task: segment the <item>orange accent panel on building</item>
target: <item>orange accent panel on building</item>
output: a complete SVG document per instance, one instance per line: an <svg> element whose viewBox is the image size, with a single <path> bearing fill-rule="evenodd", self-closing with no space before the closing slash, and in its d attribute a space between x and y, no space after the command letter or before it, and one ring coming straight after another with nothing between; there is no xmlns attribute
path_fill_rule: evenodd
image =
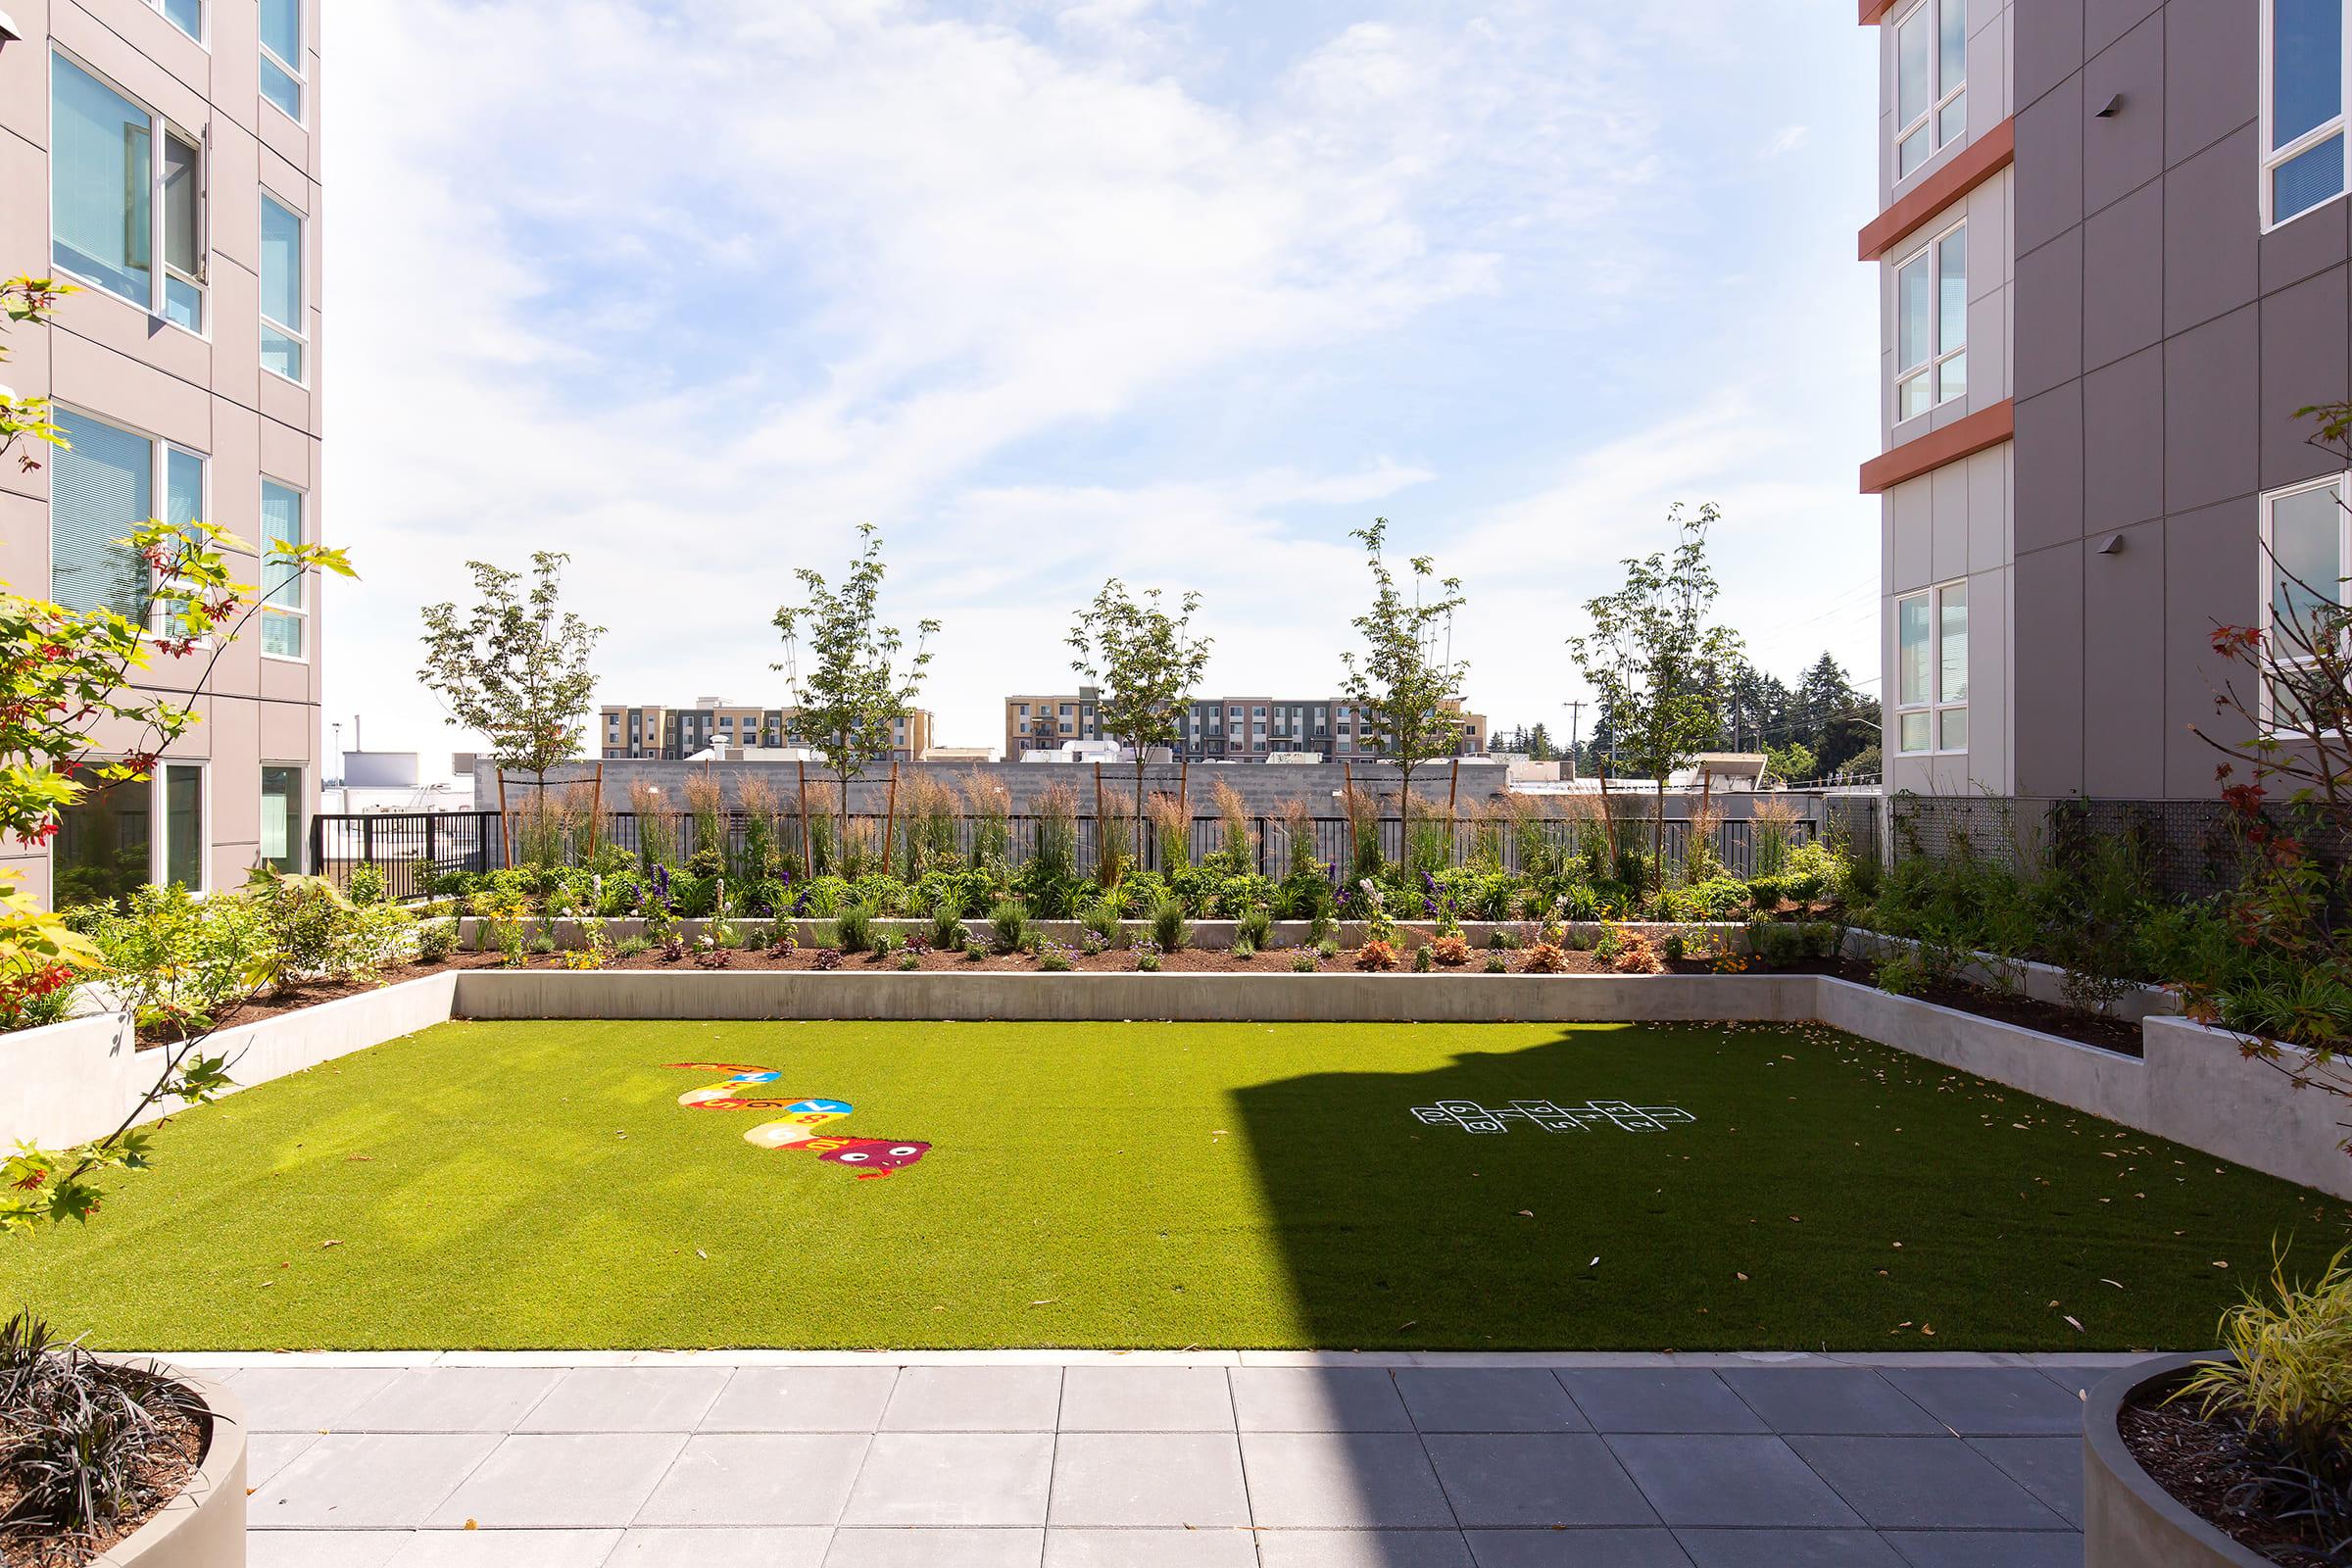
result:
<svg viewBox="0 0 2352 1568"><path fill-rule="evenodd" d="M2014 119L2006 119L1962 149L1858 232L1858 259L1866 262L1879 260L1909 235L2015 161Z"/></svg>
<svg viewBox="0 0 2352 1568"><path fill-rule="evenodd" d="M2014 400L2006 399L1900 445L1863 464L1860 470L1861 492L1878 495L1901 483L2014 438Z"/></svg>

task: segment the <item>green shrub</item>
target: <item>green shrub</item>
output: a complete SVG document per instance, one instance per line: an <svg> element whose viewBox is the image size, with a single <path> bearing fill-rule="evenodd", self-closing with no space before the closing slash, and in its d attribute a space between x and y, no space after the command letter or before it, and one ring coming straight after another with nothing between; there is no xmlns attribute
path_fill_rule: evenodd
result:
<svg viewBox="0 0 2352 1568"><path fill-rule="evenodd" d="M1318 961L1311 952L1299 952L1293 956L1290 967L1293 972L1307 973L1318 972Z"/></svg>
<svg viewBox="0 0 2352 1568"><path fill-rule="evenodd" d="M1081 919L1082 929L1105 948L1114 948L1124 945L1125 931L1116 907L1107 898L1090 905Z"/></svg>
<svg viewBox="0 0 2352 1568"><path fill-rule="evenodd" d="M1191 946L1192 932L1182 904L1172 897L1162 900L1152 912L1152 941L1161 952L1177 952Z"/></svg>
<svg viewBox="0 0 2352 1568"><path fill-rule="evenodd" d="M903 971L913 970L920 968L920 959L918 956L910 952L902 954L897 961L897 968Z"/></svg>
<svg viewBox="0 0 2352 1568"><path fill-rule="evenodd" d="M944 952L951 952L962 947L968 939L966 929L960 917L960 906L951 899L944 899L933 906L929 939L932 948Z"/></svg>
<svg viewBox="0 0 2352 1568"><path fill-rule="evenodd" d="M1876 965L1875 982L1880 989L1897 996L1915 996L1925 990L1931 978L1927 965L1917 950L1907 950L1880 957Z"/></svg>
<svg viewBox="0 0 2352 1568"><path fill-rule="evenodd" d="M1775 912L1788 896L1787 885L1782 877L1776 875L1751 878L1746 885L1753 907L1758 913L1769 914Z"/></svg>
<svg viewBox="0 0 2352 1568"><path fill-rule="evenodd" d="M1502 954L1495 952L1489 955L1484 963L1484 972L1490 974L1501 974L1507 972L1507 962Z"/></svg>
<svg viewBox="0 0 2352 1568"><path fill-rule="evenodd" d="M874 927L874 910L863 903L853 903L841 910L834 920L835 940L824 944L846 954L857 954L874 951L877 939Z"/></svg>
<svg viewBox="0 0 2352 1568"><path fill-rule="evenodd" d="M1008 898L999 902L990 911L991 945L999 954L1009 954L1021 951L1027 946L1032 934L1028 908L1022 899Z"/></svg>
<svg viewBox="0 0 2352 1568"><path fill-rule="evenodd" d="M970 941L963 947L963 956L966 961L976 962L984 960L988 956L988 948L977 941Z"/></svg>
<svg viewBox="0 0 2352 1568"><path fill-rule="evenodd" d="M1430 973L1435 971L1435 962L1432 949L1424 944L1415 949L1412 964L1413 971L1419 973Z"/></svg>
<svg viewBox="0 0 2352 1568"><path fill-rule="evenodd" d="M437 963L448 958L456 950L458 935L455 918L433 918L421 922L416 926L417 956L420 962Z"/></svg>
<svg viewBox="0 0 2352 1568"><path fill-rule="evenodd" d="M1136 963L1137 970L1141 972L1158 972L1162 966L1158 953L1148 947L1139 952Z"/></svg>
<svg viewBox="0 0 2352 1568"><path fill-rule="evenodd" d="M643 935L633 935L619 939L614 948L615 957L624 958L637 956L651 950L655 944L651 938Z"/></svg>
<svg viewBox="0 0 2352 1568"><path fill-rule="evenodd" d="M1243 912L1236 920L1237 941L1246 940L1254 948L1261 951L1272 944L1272 916L1264 907L1253 907Z"/></svg>
<svg viewBox="0 0 2352 1568"><path fill-rule="evenodd" d="M347 895L354 905L367 905L384 903L389 895L384 870L369 861L353 868L348 880Z"/></svg>

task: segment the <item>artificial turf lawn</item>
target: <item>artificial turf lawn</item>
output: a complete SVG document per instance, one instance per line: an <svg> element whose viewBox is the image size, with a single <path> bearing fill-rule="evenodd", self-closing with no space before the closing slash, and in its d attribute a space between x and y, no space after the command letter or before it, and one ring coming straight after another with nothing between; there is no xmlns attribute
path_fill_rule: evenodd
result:
<svg viewBox="0 0 2352 1568"><path fill-rule="evenodd" d="M1463 1348L2150 1349L2210 1345L2218 1312L2268 1268L2274 1237L2313 1264L2344 1237L2345 1204L1820 1026L452 1022L182 1114L158 1134L153 1170L121 1174L89 1227L0 1248L0 1301L23 1298L98 1344L148 1348L1267 1347ZM721 1075L666 1068L690 1059L783 1068L768 1093L854 1102L855 1115L822 1131L929 1142L928 1157L885 1180L740 1137L778 1111L681 1108L676 1097ZM1697 1118L1662 1131L1473 1134L1409 1113L1442 1099L1676 1105Z"/></svg>

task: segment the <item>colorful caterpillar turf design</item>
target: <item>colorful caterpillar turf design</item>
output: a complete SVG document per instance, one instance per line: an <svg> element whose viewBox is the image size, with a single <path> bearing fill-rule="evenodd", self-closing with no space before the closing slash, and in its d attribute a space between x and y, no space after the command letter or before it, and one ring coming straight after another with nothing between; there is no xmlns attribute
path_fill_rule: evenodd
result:
<svg viewBox="0 0 2352 1568"><path fill-rule="evenodd" d="M756 1125L743 1134L747 1142L771 1151L792 1149L815 1153L819 1159L853 1169L859 1180L880 1179L920 1160L931 1149L929 1142L812 1134L814 1129L850 1116L855 1108L850 1102L829 1099L792 1098L745 1093L782 1078L780 1071L748 1065L709 1062L668 1063L671 1069L726 1073L727 1079L686 1092L678 1097L680 1106L712 1110L776 1109L787 1113L780 1118Z"/></svg>

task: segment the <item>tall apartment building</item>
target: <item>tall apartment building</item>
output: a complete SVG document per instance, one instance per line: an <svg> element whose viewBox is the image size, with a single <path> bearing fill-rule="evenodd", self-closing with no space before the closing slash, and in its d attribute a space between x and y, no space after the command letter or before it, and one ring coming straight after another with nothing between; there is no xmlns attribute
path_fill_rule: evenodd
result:
<svg viewBox="0 0 2352 1568"><path fill-rule="evenodd" d="M1182 754L1188 760L1263 760L1272 754L1312 753L1333 760L1377 759L1381 751L1368 722L1348 702L1330 697L1283 700L1259 695L1193 699L1188 707ZM1068 741L1118 739L1098 725L1099 688L1085 687L1072 694L1013 695L1004 700L1004 758L1016 760L1024 751L1052 750ZM1455 748L1463 755L1481 755L1487 747L1486 716L1469 712L1458 703L1447 704L1459 727Z"/></svg>
<svg viewBox="0 0 2352 1568"><path fill-rule="evenodd" d="M1883 452L1863 466L1864 489L1883 495L1885 760L1890 789L2053 796L2211 798L2217 754L2188 727L2215 733L2213 625L2259 623L2278 597L2265 541L2308 582L2334 585L2352 566L2341 463L2310 446L2296 408L2345 398L2352 383L2352 269L2346 211L2347 0L1861 0L1861 21L1882 30L1881 215L1861 231L1861 256L1882 268Z"/></svg>
<svg viewBox="0 0 2352 1568"><path fill-rule="evenodd" d="M604 759L685 759L711 747L779 748L808 744L795 729L796 708L734 705L716 697L704 697L685 707L606 705L600 710L597 729L599 752ZM931 750L934 716L928 710L914 710L893 719L891 757L898 760L921 760Z"/></svg>
<svg viewBox="0 0 2352 1568"><path fill-rule="evenodd" d="M117 542L145 519L211 521L249 541L319 539L321 510L318 0L5 0L15 24L0 33L0 275L52 275L80 289L61 302L54 326L16 326L0 376L19 397L50 397L73 450L43 452L36 471L0 470L0 573L15 589L82 610L108 605L134 613L146 595L145 565ZM263 569L251 555L230 563L266 593L266 607L192 698L204 720L171 748L150 781L94 792L68 813L51 853L0 846L0 854L62 906L167 880L199 889L237 885L257 862L299 868L320 765L320 625L317 574ZM160 658L133 684L186 700L205 661Z"/></svg>

